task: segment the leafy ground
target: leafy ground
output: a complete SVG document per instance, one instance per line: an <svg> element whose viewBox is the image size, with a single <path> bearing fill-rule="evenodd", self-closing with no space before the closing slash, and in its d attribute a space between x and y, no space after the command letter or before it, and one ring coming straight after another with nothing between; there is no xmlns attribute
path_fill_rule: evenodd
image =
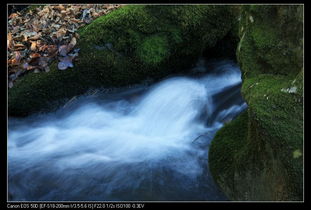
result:
<svg viewBox="0 0 311 210"><path fill-rule="evenodd" d="M20 77L30 72L32 73L49 72L49 66L53 60L58 60L58 70L64 70L73 66L73 61L77 58L79 50L74 48L80 36L76 32L78 29L90 23L99 16L105 15L110 12L121 6L114 4L86 4L84 5L44 5L38 6L32 5L20 12L16 12L9 15L8 20L7 48L8 52L8 84L9 88L13 87L15 81Z"/></svg>

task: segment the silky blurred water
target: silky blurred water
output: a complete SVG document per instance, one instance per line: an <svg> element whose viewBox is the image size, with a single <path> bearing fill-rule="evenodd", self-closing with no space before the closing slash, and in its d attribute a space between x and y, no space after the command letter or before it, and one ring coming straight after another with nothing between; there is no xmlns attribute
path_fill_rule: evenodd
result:
<svg viewBox="0 0 311 210"><path fill-rule="evenodd" d="M80 97L71 105L52 113L37 115L22 119L9 118L8 158L9 200L35 201L40 200L78 201L98 200L102 201L155 200L165 201L170 200L226 200L225 196L215 185L208 169L208 147L217 130L221 128L224 123L231 120L247 107L240 94L241 74L238 66L231 61L224 61L209 63L201 59L190 76L177 76L168 78L149 87L144 86L117 91L113 93L99 93L91 96L87 95Z"/></svg>

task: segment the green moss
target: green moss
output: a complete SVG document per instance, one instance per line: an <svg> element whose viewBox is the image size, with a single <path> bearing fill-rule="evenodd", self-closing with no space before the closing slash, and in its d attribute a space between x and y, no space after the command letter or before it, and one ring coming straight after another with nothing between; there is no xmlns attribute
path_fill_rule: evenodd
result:
<svg viewBox="0 0 311 210"><path fill-rule="evenodd" d="M270 27L268 27L265 25L259 25L255 27L253 27L253 29L251 32L252 39L254 40L255 47L259 48L260 49L267 49L271 48L276 47L278 41L278 37L277 32L274 28Z"/></svg>
<svg viewBox="0 0 311 210"><path fill-rule="evenodd" d="M154 65L158 64L168 57L169 53L169 45L166 36L157 35L153 35L153 36L145 38L142 43L138 48L137 51L139 58L145 62L147 64Z"/></svg>

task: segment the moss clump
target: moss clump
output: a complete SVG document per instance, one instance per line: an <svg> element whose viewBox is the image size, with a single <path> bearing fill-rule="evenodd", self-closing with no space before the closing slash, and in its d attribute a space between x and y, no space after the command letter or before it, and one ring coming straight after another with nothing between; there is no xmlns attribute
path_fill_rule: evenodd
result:
<svg viewBox="0 0 311 210"><path fill-rule="evenodd" d="M239 31L240 41L237 50L237 55L243 74L242 94L249 106L248 111L238 118L225 126L217 133L209 152L209 159L211 171L216 181L228 196L233 200L302 200L303 196L303 84L302 51L302 6L264 6L252 5L242 7Z"/></svg>
<svg viewBox="0 0 311 210"><path fill-rule="evenodd" d="M145 62L146 64L155 65L162 62L163 60L167 58L169 53L168 48L168 41L166 36L154 35L155 36L148 37L144 40L143 41L138 48L137 51L139 58Z"/></svg>
<svg viewBox="0 0 311 210"><path fill-rule="evenodd" d="M80 38L77 45L80 49L80 54L74 68L62 72L55 69L43 74L28 74L14 85L9 91L9 115L24 116L37 111L47 110L52 101L68 98L84 93L88 88L122 86L141 81L149 77L157 79L170 73L183 70L192 65L204 50L212 47L227 34L232 25L232 13L230 7L209 5L205 6L197 5L181 6L129 5L120 8L104 16L98 18L88 25L79 30Z"/></svg>

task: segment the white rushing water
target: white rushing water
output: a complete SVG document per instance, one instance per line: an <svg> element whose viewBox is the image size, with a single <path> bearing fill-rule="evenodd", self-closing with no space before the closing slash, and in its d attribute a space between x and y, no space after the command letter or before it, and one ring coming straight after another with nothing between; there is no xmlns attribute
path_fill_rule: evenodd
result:
<svg viewBox="0 0 311 210"><path fill-rule="evenodd" d="M49 114L34 116L24 119L9 119L8 157L9 200L154 200L226 200L225 196L218 190L209 173L207 165L208 147L215 133L226 121L230 120L247 107L239 93L241 78L239 68L228 60L211 65L200 62L200 71L210 71L200 76L185 77L181 76L169 78L152 86L148 90L138 94L134 90L129 93L124 92L116 93L116 97L109 99L109 94L94 99L86 96L76 100L75 106Z"/></svg>

